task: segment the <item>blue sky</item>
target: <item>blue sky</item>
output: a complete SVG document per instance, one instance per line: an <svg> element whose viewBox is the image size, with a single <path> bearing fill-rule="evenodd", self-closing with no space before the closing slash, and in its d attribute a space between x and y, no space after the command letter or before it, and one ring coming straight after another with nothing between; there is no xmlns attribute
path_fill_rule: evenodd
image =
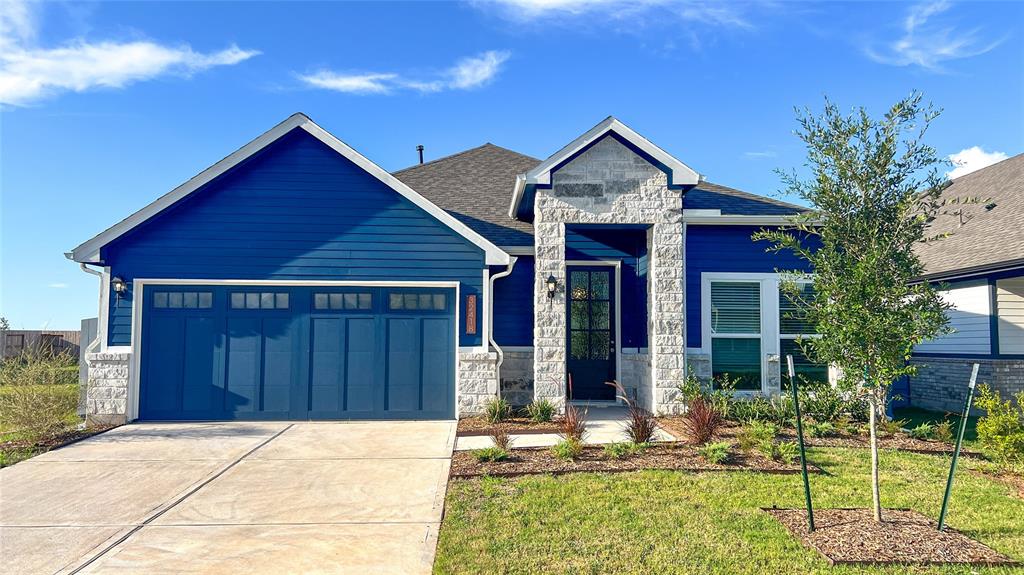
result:
<svg viewBox="0 0 1024 575"><path fill-rule="evenodd" d="M804 152L793 134L795 106L819 109L826 94L843 106L863 105L876 112L917 88L944 110L929 139L942 155L965 159L964 172L1024 150L1024 3L836 3L758 2L519 0L485 2L353 3L126 3L32 3L4 0L0 15L0 312L16 328L76 328L80 319L96 314L97 283L62 254L155 199L298 110L391 171L415 163L415 145L424 144L428 160L489 142L543 158L610 114L614 115L715 182L767 195L780 187L772 169L800 166Z"/></svg>

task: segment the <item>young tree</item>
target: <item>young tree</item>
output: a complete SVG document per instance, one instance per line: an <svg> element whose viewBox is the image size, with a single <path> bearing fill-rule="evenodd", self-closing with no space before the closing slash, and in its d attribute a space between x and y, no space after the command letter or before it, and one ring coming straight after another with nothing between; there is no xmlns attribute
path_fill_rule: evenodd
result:
<svg viewBox="0 0 1024 575"><path fill-rule="evenodd" d="M873 119L862 107L845 116L829 99L821 116L814 116L808 111L798 114L798 135L807 147L808 179L780 172L788 192L803 199L813 210L793 219L791 224L778 229L760 231L753 237L771 242L770 251L790 250L813 267L814 298L804 298L794 285L782 286L821 337L802 341L803 351L813 360L835 366L840 374L840 384L865 396L870 407L871 475L874 518L881 521L876 419L883 417L888 388L896 378L914 373L915 367L908 362L914 345L947 332L946 304L933 286L925 282L911 283L925 272L913 246L927 239L928 225L943 212L939 195L945 182L936 169L945 162L922 140L937 112L916 93L894 105L881 119Z"/></svg>

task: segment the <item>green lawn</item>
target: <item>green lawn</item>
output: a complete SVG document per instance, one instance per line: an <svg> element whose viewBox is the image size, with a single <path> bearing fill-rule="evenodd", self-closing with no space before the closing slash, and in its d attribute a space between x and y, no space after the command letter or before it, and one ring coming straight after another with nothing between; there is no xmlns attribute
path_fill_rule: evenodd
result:
<svg viewBox="0 0 1024 575"><path fill-rule="evenodd" d="M436 573L743 573L755 574L824 573L1024 573L1024 569L917 568L897 567L875 569L833 568L816 553L805 548L759 507L799 507L803 505L801 476L782 476L742 472L702 473L647 471L623 474L580 474L503 479L489 478L451 483L434 569ZM1011 495L1006 486L968 471L986 464L964 458L946 523L1010 556L1024 561L1024 501ZM937 518L949 462L948 458L886 451L882 455L883 504L887 507L909 507ZM827 473L812 478L813 497L819 507L865 507L870 504L868 451L861 449L812 449L808 457Z"/></svg>

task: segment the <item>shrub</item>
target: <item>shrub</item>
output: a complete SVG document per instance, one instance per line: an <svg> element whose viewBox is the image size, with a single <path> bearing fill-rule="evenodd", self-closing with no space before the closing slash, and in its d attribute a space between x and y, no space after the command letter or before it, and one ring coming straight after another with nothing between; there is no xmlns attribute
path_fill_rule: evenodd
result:
<svg viewBox="0 0 1024 575"><path fill-rule="evenodd" d="M799 455L799 447L797 443L789 441L784 442L774 442L771 454L772 459L789 465L796 461Z"/></svg>
<svg viewBox="0 0 1024 575"><path fill-rule="evenodd" d="M495 447L491 447L473 450L471 453L478 462L497 462L505 460L508 458L508 451L496 446Z"/></svg>
<svg viewBox="0 0 1024 575"><path fill-rule="evenodd" d="M78 376L75 358L69 352L52 355L30 350L20 356L0 362L0 422L14 430L28 432L38 435L53 433L77 422L76 412L79 399L77 382Z"/></svg>
<svg viewBox="0 0 1024 575"><path fill-rule="evenodd" d="M853 418L864 419L867 415L867 402L862 398L829 385L823 385L800 392L800 398L802 412L818 421L827 422L835 422L843 418Z"/></svg>
<svg viewBox="0 0 1024 575"><path fill-rule="evenodd" d="M631 442L615 442L604 445L603 451L606 457L612 459L621 459L627 456L633 455L642 451L648 445Z"/></svg>
<svg viewBox="0 0 1024 575"><path fill-rule="evenodd" d="M1017 402L1016 408L1011 400L1002 400L999 392L991 389L988 385L980 385L978 391L976 406L987 413L978 420L977 427L978 439L984 448L991 453L1000 464L1007 465L1013 462L1024 460L1024 392L1019 392L1015 395Z"/></svg>
<svg viewBox="0 0 1024 575"><path fill-rule="evenodd" d="M952 422L948 420L945 420L936 424L932 435L934 440L945 443L952 443L954 436L952 426Z"/></svg>
<svg viewBox="0 0 1024 575"><path fill-rule="evenodd" d="M499 428L494 431L491 436L494 446L506 451L510 449L512 441L510 436L506 430Z"/></svg>
<svg viewBox="0 0 1024 575"><path fill-rule="evenodd" d="M581 411L576 407L568 403L565 408L565 413L559 423L560 427L559 436L564 440L573 440L581 444L585 438L586 434L586 411Z"/></svg>
<svg viewBox="0 0 1024 575"><path fill-rule="evenodd" d="M722 415L707 401L701 397L690 402L682 419L682 425L690 441L697 445L702 445L711 440L723 422Z"/></svg>
<svg viewBox="0 0 1024 575"><path fill-rule="evenodd" d="M565 438L552 447L552 453L558 458L563 460L570 461L577 459L583 452L583 444L581 440L574 438Z"/></svg>
<svg viewBox="0 0 1024 575"><path fill-rule="evenodd" d="M510 418L512 413L512 409L508 401L502 398L490 398L485 404L485 418L489 423L494 424L502 422Z"/></svg>
<svg viewBox="0 0 1024 575"><path fill-rule="evenodd" d="M605 383L615 388L617 396L628 406L628 414L625 429L627 435L634 444L645 444L650 442L658 428L657 421L651 412L635 404L628 396L625 389L617 382L613 381Z"/></svg>
<svg viewBox="0 0 1024 575"><path fill-rule="evenodd" d="M707 462L713 464L720 464L724 463L729 459L731 446L728 442L718 442L708 443L698 448L698 454Z"/></svg>
<svg viewBox="0 0 1024 575"><path fill-rule="evenodd" d="M919 440L928 440L933 438L935 426L929 422L924 422L913 428L909 432L910 437Z"/></svg>
<svg viewBox="0 0 1024 575"><path fill-rule="evenodd" d="M879 418L877 424L879 433L884 436L893 436L902 432L904 427L909 423L908 420L903 419L897 420L889 420L886 418Z"/></svg>
<svg viewBox="0 0 1024 575"><path fill-rule="evenodd" d="M552 421L556 409L553 403L546 399L532 401L526 408L527 416L533 421L539 423Z"/></svg>
<svg viewBox="0 0 1024 575"><path fill-rule="evenodd" d="M859 425L848 416L842 416L834 422L834 425L837 430L851 435L858 435L861 430Z"/></svg>
<svg viewBox="0 0 1024 575"><path fill-rule="evenodd" d="M816 438L830 437L836 434L836 428L831 422L812 422L807 424L806 428L809 436Z"/></svg>

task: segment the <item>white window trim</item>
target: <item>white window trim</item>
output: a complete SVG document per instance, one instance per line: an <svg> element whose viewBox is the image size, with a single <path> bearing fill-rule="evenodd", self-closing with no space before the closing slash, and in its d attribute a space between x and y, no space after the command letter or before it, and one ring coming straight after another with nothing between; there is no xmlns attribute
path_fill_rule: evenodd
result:
<svg viewBox="0 0 1024 575"><path fill-rule="evenodd" d="M132 345L128 347L108 348L112 352L130 353L129 366L129 379L126 415L128 421L136 420L139 416L143 305L146 285L192 285L294 287L422 287L454 289L455 295L453 330L455 352L453 356L452 376L454 380L452 401L455 408L455 419L459 419L460 411L458 396L459 353L460 315L460 282L444 281L378 281L368 282L346 281L268 280L179 279L135 278L132 282L134 288L132 306Z"/></svg>
<svg viewBox="0 0 1024 575"><path fill-rule="evenodd" d="M711 308L711 292L710 287L712 282L760 283L761 311L761 335L723 334L722 337L735 338L761 338L761 390L737 390L735 394L747 396L768 393L768 375L772 365L779 362L779 320L778 295L781 275L776 273L751 273L701 272L701 316L702 344L701 353L706 355L710 364L710 372L714 373L712 349Z"/></svg>

